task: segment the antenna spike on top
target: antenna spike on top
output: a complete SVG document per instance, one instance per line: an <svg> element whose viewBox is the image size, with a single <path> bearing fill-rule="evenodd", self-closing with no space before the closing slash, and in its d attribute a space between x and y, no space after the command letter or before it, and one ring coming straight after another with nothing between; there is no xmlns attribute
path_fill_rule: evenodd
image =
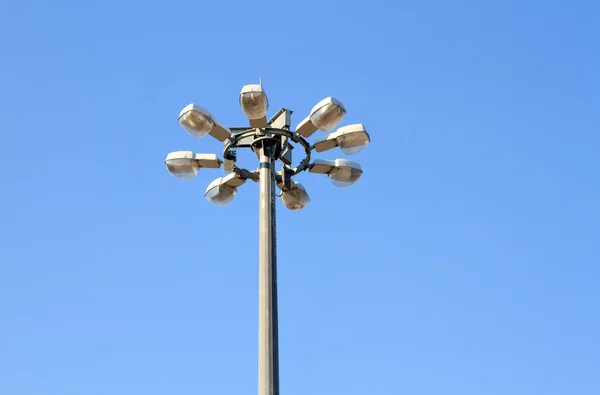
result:
<svg viewBox="0 0 600 395"><path fill-rule="evenodd" d="M259 77L260 83L261 87L262 85L262 77Z"/></svg>

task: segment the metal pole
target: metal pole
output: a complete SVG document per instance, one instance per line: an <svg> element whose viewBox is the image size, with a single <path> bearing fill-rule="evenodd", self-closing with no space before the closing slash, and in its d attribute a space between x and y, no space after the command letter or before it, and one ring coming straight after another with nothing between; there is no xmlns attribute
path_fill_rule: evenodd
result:
<svg viewBox="0 0 600 395"><path fill-rule="evenodd" d="M277 300L277 272L276 249L276 214L274 158L276 143L268 140L263 140L260 152L260 204L259 237L259 321L258 371L258 395L279 395L278 331Z"/></svg>

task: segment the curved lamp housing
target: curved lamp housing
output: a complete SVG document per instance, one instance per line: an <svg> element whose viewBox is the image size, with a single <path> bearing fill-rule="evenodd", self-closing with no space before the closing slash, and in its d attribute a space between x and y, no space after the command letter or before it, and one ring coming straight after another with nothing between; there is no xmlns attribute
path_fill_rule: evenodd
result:
<svg viewBox="0 0 600 395"><path fill-rule="evenodd" d="M206 190L205 195L208 201L216 205L225 206L229 204L234 198L237 192L237 187L246 182L247 181L234 173L231 173L224 177L217 178L209 184Z"/></svg>
<svg viewBox="0 0 600 395"><path fill-rule="evenodd" d="M305 137L309 137L317 130L328 132L336 128L343 118L346 113L345 108L341 102L332 97L329 97L322 100L314 106L309 117L305 118L296 128L297 133Z"/></svg>
<svg viewBox="0 0 600 395"><path fill-rule="evenodd" d="M199 168L194 158L195 154L191 151L179 151L175 152L169 153L165 161L166 166L170 174L178 178L185 180L194 178L197 175Z"/></svg>
<svg viewBox="0 0 600 395"><path fill-rule="evenodd" d="M370 143L370 137L364 125L362 124L353 124L340 128L335 132L323 137L316 139L314 145L317 152L323 152L339 146L342 152L346 155L351 155L362 151Z"/></svg>
<svg viewBox="0 0 600 395"><path fill-rule="evenodd" d="M231 136L231 131L226 127L215 120L210 112L203 108L192 103L187 106L181 111L178 119L183 128L191 135L198 138L204 137L209 134L220 141L224 141Z"/></svg>
<svg viewBox="0 0 600 395"><path fill-rule="evenodd" d="M220 168L220 163L216 154L195 154L191 151L176 151L168 154L165 163L169 173L178 178L186 180L194 178L197 174L200 168Z"/></svg>
<svg viewBox="0 0 600 395"><path fill-rule="evenodd" d="M284 204L288 209L293 210L300 210L306 207L310 202L310 198L305 189L298 181L294 181L290 189L286 191L282 191L281 198Z"/></svg>
<svg viewBox="0 0 600 395"><path fill-rule="evenodd" d="M312 108L310 119L316 128L326 132L333 130L339 124L346 113L346 111L342 103L332 97L325 98Z"/></svg>
<svg viewBox="0 0 600 395"><path fill-rule="evenodd" d="M318 159L310 165L310 173L327 174L333 185L340 187L347 187L356 183L363 173L360 164L355 162L343 159L329 160L320 160Z"/></svg>
<svg viewBox="0 0 600 395"><path fill-rule="evenodd" d="M266 115L268 108L268 99L265 91L261 84L253 84L249 85L244 85L240 94L240 105L245 115L249 120L254 121L262 120L264 117L264 126L266 126Z"/></svg>

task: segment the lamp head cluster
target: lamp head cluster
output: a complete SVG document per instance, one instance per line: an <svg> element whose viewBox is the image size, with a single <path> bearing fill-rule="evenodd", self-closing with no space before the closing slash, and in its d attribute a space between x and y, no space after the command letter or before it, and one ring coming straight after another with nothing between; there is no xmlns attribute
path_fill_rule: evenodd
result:
<svg viewBox="0 0 600 395"><path fill-rule="evenodd" d="M258 181L258 170L251 171L238 167L236 163L236 148L251 148L256 150L260 141L269 140L276 147L274 160L282 163L281 170L276 173L277 186L281 189L281 198L285 206L291 210L301 210L310 203L310 198L304 186L291 178L304 170L318 174L326 174L334 186L347 187L356 183L363 173L360 164L345 159L327 160L318 159L310 162L312 151L323 152L339 147L343 154L352 155L362 151L370 143L370 137L364 124L347 125L330 134L316 138L312 145L307 139L317 131L331 132L339 125L346 113L344 105L333 97L323 99L313 107L309 115L298 124L295 130L290 130L291 110L281 109L268 122L266 117L269 105L268 97L261 83L243 86L238 100L243 112L250 123L249 127L229 128L218 122L209 111L195 104L190 104L183 109L179 116L179 122L186 132L195 137L200 138L210 135L225 144L222 160L215 154L200 154L189 151L180 151L169 153L165 161L168 171L174 176L181 179L190 179L195 177L201 168L220 168L223 163L227 175L216 179L210 183L204 195L212 203L223 206L228 204L234 199L238 188L248 180ZM292 167L292 154L293 144L300 144L304 149L305 157L297 167Z"/></svg>

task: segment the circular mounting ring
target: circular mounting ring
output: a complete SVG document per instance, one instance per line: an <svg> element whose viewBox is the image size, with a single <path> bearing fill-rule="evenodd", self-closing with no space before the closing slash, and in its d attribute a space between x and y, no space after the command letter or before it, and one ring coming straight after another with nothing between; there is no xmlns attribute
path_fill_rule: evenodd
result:
<svg viewBox="0 0 600 395"><path fill-rule="evenodd" d="M292 171L292 176L296 175L308 168L311 157L311 151L313 148L305 138L295 133L288 130L282 129L269 128L259 129L250 128L234 135L226 142L224 149L224 156L230 148L238 148L238 143L243 139L249 137L254 136L258 139L271 138L274 136L285 136L290 140L298 143L303 146L306 156L297 167L293 168L291 166L284 163L284 167ZM276 160L281 160L280 155Z"/></svg>

